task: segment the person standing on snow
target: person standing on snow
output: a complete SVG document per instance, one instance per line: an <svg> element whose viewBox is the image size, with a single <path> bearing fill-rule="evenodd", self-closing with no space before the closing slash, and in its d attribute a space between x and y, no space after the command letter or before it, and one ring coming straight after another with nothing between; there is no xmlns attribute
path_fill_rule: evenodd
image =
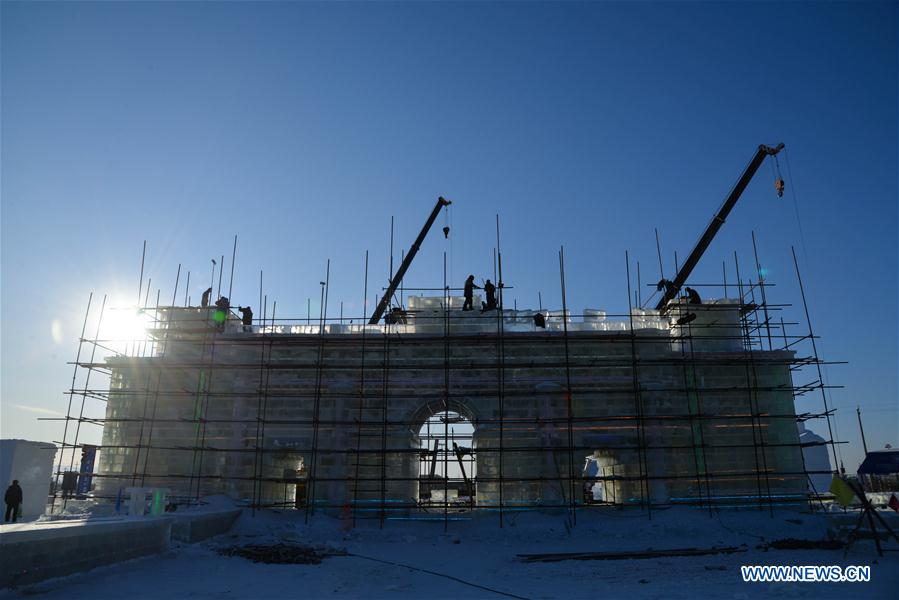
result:
<svg viewBox="0 0 899 600"><path fill-rule="evenodd" d="M16 522L20 507L23 501L23 494L20 486L18 480L13 480L12 484L7 489L5 493L6 512L5 513L5 522L10 522L10 518L12 515L12 523Z"/></svg>

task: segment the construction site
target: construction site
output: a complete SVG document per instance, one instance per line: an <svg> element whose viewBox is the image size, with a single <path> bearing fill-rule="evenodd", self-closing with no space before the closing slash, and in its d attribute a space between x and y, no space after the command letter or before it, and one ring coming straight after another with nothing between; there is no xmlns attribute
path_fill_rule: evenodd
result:
<svg viewBox="0 0 899 600"><path fill-rule="evenodd" d="M236 314L222 291L224 260L218 265L217 303L212 305L212 284L198 307L176 285L169 302L152 300L141 270L143 337L136 340L110 340L84 331L97 302L88 304L59 444L72 457L69 469L59 469L52 505L63 509L78 479L94 501L119 506L132 489L146 490L166 506L190 505L221 494L252 510L273 508L301 511L307 521L317 513L359 519L443 521L446 526L470 512L503 515L524 511L567 512L573 525L580 511L606 507L637 507L650 516L658 508L681 504L699 508L805 506L821 502L813 477L829 479L837 462L825 384L797 261L792 257L802 297L785 303L765 278L753 236L754 256L722 266L721 282L693 282L691 274L763 161L776 161L782 145L760 146L674 276L650 283L626 255L627 281L620 282L627 309L572 308L566 301L564 248L558 250L561 306L520 309L505 302L499 217L495 221L494 282L480 292L459 288L438 272L429 288L406 288L403 278L438 217L452 202L440 197L385 289L370 285L365 255L364 314L335 318L328 313L329 277L322 280L319 316L282 316L264 294L260 274L259 315ZM103 428L100 447L83 443L87 428ZM820 409L797 413L797 398L815 399ZM784 320L784 309L793 306L807 318L801 322ZM86 416L85 404L102 404L105 417ZM814 441L799 440L806 425L823 436ZM774 190L781 195L785 186L777 165ZM74 468L77 453L90 459ZM809 453L825 460L806 464Z"/></svg>
<svg viewBox="0 0 899 600"><path fill-rule="evenodd" d="M875 2L0 2L0 285L0 473L5 489L0 539L0 599L108 598L614 599L899 598L899 365L898 4Z"/></svg>

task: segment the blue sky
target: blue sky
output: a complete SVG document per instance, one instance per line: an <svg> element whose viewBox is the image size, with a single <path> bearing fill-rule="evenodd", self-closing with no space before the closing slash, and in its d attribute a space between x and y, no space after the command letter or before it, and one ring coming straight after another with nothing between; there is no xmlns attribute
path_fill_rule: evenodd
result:
<svg viewBox="0 0 899 600"><path fill-rule="evenodd" d="M827 368L829 383L846 387L832 392L845 463L853 471L861 456L854 406L862 405L869 447L897 441L897 4L889 3L3 3L2 18L2 120L0 168L2 179L2 346L2 436L58 441L61 427L35 418L63 412L84 309L90 292L120 303L136 300L142 240L148 240L146 278L170 300L178 263L192 272L191 296L196 301L209 279L210 259L230 254L234 234L239 236L233 303L258 305L259 269L280 316L304 316L308 296L317 315L319 283L331 258L331 317L343 299L346 314L360 315L364 251L370 250L372 287L387 280L389 217L396 220L396 253L408 247L439 194L453 200L451 241L433 231L406 279L410 286L441 286L443 251L449 252L452 282L459 286L468 273L490 277L496 213L501 216L505 279L518 306L560 305L557 250L565 244L568 304L622 313L627 307L624 251L640 262L644 280L659 279L653 228L660 228L666 273L673 274L674 252L685 257L759 143L786 142L790 169L785 198L774 196L770 164L764 165L695 272L695 281L719 281L724 259L732 281L735 250L746 278L752 263L751 231L755 231L772 287L770 301L797 305L784 314L788 321L804 321L789 248L795 244L823 356L850 364ZM818 409L820 397L798 407Z"/></svg>

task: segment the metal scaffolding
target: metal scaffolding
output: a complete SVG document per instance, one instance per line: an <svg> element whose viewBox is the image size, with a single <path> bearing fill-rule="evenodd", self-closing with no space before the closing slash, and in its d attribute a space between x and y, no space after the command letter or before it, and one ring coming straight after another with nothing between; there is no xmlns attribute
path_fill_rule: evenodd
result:
<svg viewBox="0 0 899 600"><path fill-rule="evenodd" d="M445 255L443 295L410 307L403 322L365 326L366 314L336 318L327 316L330 264L322 288L319 318L278 318L260 284L261 317L248 328L231 312L216 320L213 307L176 306L177 280L171 303L148 306L149 283L139 312L150 323L144 340L103 339L100 334L107 301L102 300L94 336L86 335L94 298L88 300L59 446L72 457L56 478L74 470L75 452L84 448L82 425L104 428L99 467L78 476L93 478L95 500L114 501L125 487L167 487L174 502L193 504L209 493L226 493L253 508L301 509L307 519L319 512L362 518L440 520L447 524L473 510L497 512L499 525L510 510L565 510L574 525L578 511L630 504L647 512L669 505L773 507L778 504L814 503L824 490L808 493L811 472L806 469L795 423L809 421L825 422L834 470L838 464L826 384L795 256L805 323L784 321L784 305L770 302L772 284L762 277L743 279L734 253L735 281L693 286L731 300L696 305L676 298L665 313L645 309L640 282L632 290L631 261L627 256L627 313L571 315L566 299L564 250L559 251L561 311L521 311L503 308L502 257L497 251L499 294L497 309L475 317L462 313L447 283ZM820 395L820 409L796 413L795 400ZM366 252L363 298L368 296L368 256ZM66 505L56 485L53 505Z"/></svg>

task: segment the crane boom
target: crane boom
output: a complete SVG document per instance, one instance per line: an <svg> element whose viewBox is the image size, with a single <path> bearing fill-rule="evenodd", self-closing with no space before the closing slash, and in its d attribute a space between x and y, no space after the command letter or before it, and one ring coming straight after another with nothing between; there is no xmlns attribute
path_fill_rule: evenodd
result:
<svg viewBox="0 0 899 600"><path fill-rule="evenodd" d="M779 153L785 146L781 142L777 146L771 147L764 145L760 145L749 164L736 184L707 227L705 231L669 286L665 287L663 295L656 307L657 310L663 310L669 301L676 296L723 224L740 197L766 156L773 156Z"/></svg>
<svg viewBox="0 0 899 600"><path fill-rule="evenodd" d="M440 196L437 202L431 213L403 261L391 280L385 293L379 302L369 321L370 326L378 324L395 292L429 231L440 212L443 207L452 203Z"/></svg>

